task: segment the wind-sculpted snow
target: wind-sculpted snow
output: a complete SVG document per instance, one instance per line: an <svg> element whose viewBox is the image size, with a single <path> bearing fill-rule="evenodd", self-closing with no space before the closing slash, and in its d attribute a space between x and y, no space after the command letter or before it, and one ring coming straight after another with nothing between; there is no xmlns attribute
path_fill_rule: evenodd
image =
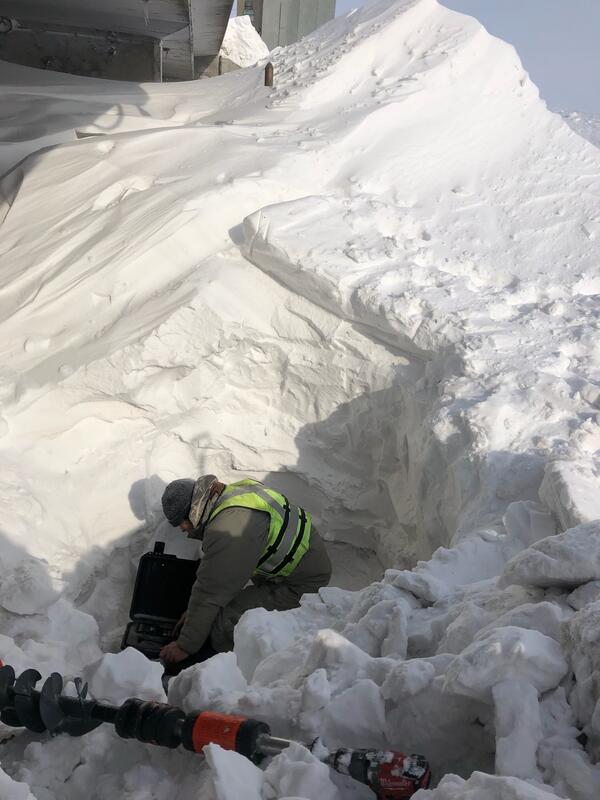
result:
<svg viewBox="0 0 600 800"><path fill-rule="evenodd" d="M236 630L235 653L219 655L171 681L169 700L183 707L242 712L268 721L275 734L336 746L383 747L430 757L437 786L416 800L594 800L600 795L597 631L600 576L597 569L600 379L598 240L600 233L600 153L544 107L511 47L489 36L478 23L428 0L384 0L338 19L289 48L274 51L275 88L264 88L262 68L250 68L210 81L152 86L95 81L3 65L0 208L0 657L16 667L85 675L96 694L115 701L132 693L163 699L158 666L129 651L117 654L138 557L157 537L182 556L195 554L161 519L160 496L169 479L211 471L227 481L251 473L306 504L327 539L359 547L355 561L382 564L382 579L368 586L331 586L287 612L248 611ZM0 746L0 790L8 800L172 800L368 799L369 790L330 771L299 745L260 768L214 746L201 758L127 741L105 726L80 739L13 738Z"/></svg>

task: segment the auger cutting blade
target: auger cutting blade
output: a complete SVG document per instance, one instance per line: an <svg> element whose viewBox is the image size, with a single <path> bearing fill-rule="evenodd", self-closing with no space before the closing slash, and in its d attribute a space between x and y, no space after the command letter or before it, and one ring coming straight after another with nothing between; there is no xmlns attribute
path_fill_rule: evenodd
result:
<svg viewBox="0 0 600 800"><path fill-rule="evenodd" d="M40 694L40 702L39 706L41 718L52 735L57 735L63 733L73 736L81 736L93 730L100 725L101 721L93 720L87 715L81 702L87 693L87 686L81 688L81 681L77 686L78 698L68 698L68 705L69 711L64 711L61 705L61 695L63 687L63 680L60 674L52 673L50 677L46 680ZM76 716L70 716L75 712L81 712Z"/></svg>
<svg viewBox="0 0 600 800"><path fill-rule="evenodd" d="M35 687L36 683L41 679L41 675L36 669L28 669L18 676L13 687L14 697L14 707L18 716L21 725L32 731L41 733L45 731L46 727L40 715L39 708L39 697L32 696L32 691Z"/></svg>
<svg viewBox="0 0 600 800"><path fill-rule="evenodd" d="M74 677L74 683L77 694L77 697L81 700L85 700L87 697L88 685L86 681L85 685L80 677Z"/></svg>
<svg viewBox="0 0 600 800"><path fill-rule="evenodd" d="M0 667L0 711L8 707L12 707L12 693L11 691L15 682L15 673L13 667L7 665Z"/></svg>
<svg viewBox="0 0 600 800"><path fill-rule="evenodd" d="M20 720L14 707L14 700L13 689L15 681L15 674L14 669L7 665L0 668L0 721L9 726L14 727L22 727Z"/></svg>
<svg viewBox="0 0 600 800"><path fill-rule="evenodd" d="M61 675L53 672L45 682L41 691L40 696L39 710L41 718L47 729L53 734L58 732L65 719L65 716L60 708L59 701L63 686L63 681Z"/></svg>

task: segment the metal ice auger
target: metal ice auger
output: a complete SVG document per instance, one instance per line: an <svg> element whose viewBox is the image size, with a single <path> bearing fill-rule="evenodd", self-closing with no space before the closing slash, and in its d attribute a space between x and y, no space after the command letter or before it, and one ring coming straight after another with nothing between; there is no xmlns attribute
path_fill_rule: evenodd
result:
<svg viewBox="0 0 600 800"><path fill-rule="evenodd" d="M101 703L87 697L87 687L79 678L75 679L76 697L62 695L63 677L53 672L39 691L34 688L42 677L36 669L28 669L17 677L13 668L0 663L0 720L6 725L25 728L38 733L48 732L53 735L83 736L103 723L113 724L119 737L170 748L182 747L199 754L207 744L213 743L242 755L257 763L267 756L276 756L293 743L289 740L271 736L269 725L261 721L241 716L202 711L185 712L175 706L132 698L117 706ZM427 761L421 755L405 755L399 752L340 748L332 753L325 753L321 760L338 772L349 776L370 787L379 800L407 800L419 789L428 787L431 775Z"/></svg>

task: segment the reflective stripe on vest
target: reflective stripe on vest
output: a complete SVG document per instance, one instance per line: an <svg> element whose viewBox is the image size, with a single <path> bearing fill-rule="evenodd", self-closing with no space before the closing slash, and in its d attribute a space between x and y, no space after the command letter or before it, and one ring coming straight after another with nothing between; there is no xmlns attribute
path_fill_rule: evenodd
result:
<svg viewBox="0 0 600 800"><path fill-rule="evenodd" d="M304 510L290 503L283 495L251 479L246 479L226 486L210 516L209 523L221 511L230 507L243 507L268 513L270 518L269 531L267 545L257 565L254 574L273 577L290 575L308 549L310 540L311 518Z"/></svg>

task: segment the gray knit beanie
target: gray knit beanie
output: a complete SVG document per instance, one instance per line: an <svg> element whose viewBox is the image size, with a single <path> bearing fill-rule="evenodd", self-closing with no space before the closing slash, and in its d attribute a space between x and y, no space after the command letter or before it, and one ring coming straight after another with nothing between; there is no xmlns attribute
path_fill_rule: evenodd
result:
<svg viewBox="0 0 600 800"><path fill-rule="evenodd" d="M193 479L177 479L168 484L165 489L162 496L162 507L165 516L172 526L176 527L180 525L189 515L195 483Z"/></svg>

